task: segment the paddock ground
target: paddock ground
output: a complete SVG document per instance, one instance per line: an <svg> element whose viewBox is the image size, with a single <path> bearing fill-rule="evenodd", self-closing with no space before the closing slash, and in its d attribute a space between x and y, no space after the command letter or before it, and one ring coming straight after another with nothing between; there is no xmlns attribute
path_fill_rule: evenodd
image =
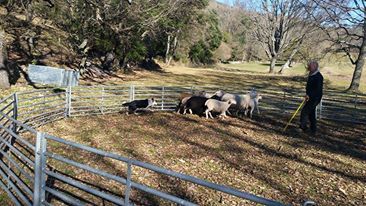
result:
<svg viewBox="0 0 366 206"><path fill-rule="evenodd" d="M50 134L162 167L194 176L213 182L236 188L240 190L280 201L284 203L296 205L308 199L315 201L320 205L366 205L366 133L364 125L337 123L323 120L319 122L319 135L314 137L301 133L292 125L286 133L281 132L288 117L265 113L260 117L238 119L230 117L224 120L218 119L208 120L192 115L153 112L136 116L121 114L72 118L59 121L40 128ZM180 196L202 205L252 205L247 202L187 183L163 176L138 168L133 168L134 173L133 180ZM51 145L56 150L68 157L117 174L124 174L126 170L124 166L116 162L61 146ZM90 183L109 188L120 195L125 190L121 186L81 171L59 165L65 174L71 174ZM134 192L131 199L138 205L169 205L154 197ZM91 200L86 194L76 193L92 203L99 204L98 200ZM64 185L57 183L61 189Z"/></svg>

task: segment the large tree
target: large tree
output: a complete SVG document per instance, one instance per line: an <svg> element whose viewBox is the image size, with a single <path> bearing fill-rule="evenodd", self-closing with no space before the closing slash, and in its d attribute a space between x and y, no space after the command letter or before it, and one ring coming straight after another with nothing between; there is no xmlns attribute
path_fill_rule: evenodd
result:
<svg viewBox="0 0 366 206"><path fill-rule="evenodd" d="M303 32L299 32L299 28L301 28L304 23L304 15L306 15L302 2L299 0L261 0L260 5L255 5L256 13L253 14L253 22L255 26L254 32L256 39L264 49L270 61L270 67L269 72L273 74L276 62L283 52L294 44L294 42L299 42L303 36Z"/></svg>
<svg viewBox="0 0 366 206"><path fill-rule="evenodd" d="M351 83L348 89L350 91L358 91L359 89L362 71L365 64L366 52L366 2L363 0L308 0L313 3L311 7L306 7L308 11L313 17L318 24L319 28L323 30L327 36L329 41L332 41L337 49L343 51L348 57L350 61L355 67Z"/></svg>

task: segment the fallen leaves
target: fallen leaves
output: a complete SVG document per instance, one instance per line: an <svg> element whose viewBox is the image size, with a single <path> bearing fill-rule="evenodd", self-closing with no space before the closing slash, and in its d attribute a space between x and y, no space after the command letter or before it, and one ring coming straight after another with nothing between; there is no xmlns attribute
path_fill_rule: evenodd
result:
<svg viewBox="0 0 366 206"><path fill-rule="evenodd" d="M321 205L366 205L365 193L366 183L365 177L366 171L365 160L358 158L357 153L364 152L363 147L359 149L352 148L345 154L341 147L331 145L328 141L344 141L346 145L350 145L343 133L330 131L341 129L339 124L328 124L322 128L327 131L318 139L312 139L302 134L292 133L282 134L280 126L272 125L264 118L259 122L252 120L228 118L224 121L215 119L208 121L200 117L189 115L180 115L169 113L154 113L141 116L134 116L116 115L78 118L65 120L44 127L43 130L57 136L90 145L98 148L169 169L198 177L213 182L225 185L268 198L278 200L284 203L298 205L306 199L310 199ZM202 205L248 205L248 202L191 184L169 179L155 173L136 167L134 171L134 180L161 190L186 196ZM113 162L106 163L104 159L92 158L86 154L79 159L88 158L88 163L112 172L117 168L123 168L119 163ZM136 202L149 204L152 200L146 199L141 193L133 192ZM352 126L342 125L342 129L349 134L355 131L360 132ZM109 122L113 122L113 128L109 127ZM115 184L99 182L102 185ZM122 170L117 174L122 174L126 170Z"/></svg>

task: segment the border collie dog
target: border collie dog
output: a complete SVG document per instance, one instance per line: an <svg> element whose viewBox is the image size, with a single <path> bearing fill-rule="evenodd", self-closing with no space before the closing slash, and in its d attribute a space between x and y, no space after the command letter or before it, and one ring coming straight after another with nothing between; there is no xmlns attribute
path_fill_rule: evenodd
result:
<svg viewBox="0 0 366 206"><path fill-rule="evenodd" d="M146 109L158 104L156 102L153 97L149 99L141 100L135 100L127 103L121 104L124 106L128 106L128 110L127 115L129 112L133 112L135 115L137 109Z"/></svg>

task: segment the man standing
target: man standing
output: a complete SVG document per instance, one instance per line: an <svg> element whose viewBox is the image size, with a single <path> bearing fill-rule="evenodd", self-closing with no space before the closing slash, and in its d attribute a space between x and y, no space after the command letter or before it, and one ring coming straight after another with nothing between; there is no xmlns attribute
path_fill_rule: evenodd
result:
<svg viewBox="0 0 366 206"><path fill-rule="evenodd" d="M312 135L316 135L316 106L320 103L323 93L323 77L319 70L319 66L318 62L314 61L310 61L307 66L307 70L309 71L309 74L306 87L306 94L305 99L306 103L302 109L300 119L300 128L304 131L308 130L307 123L308 118L310 122L310 130Z"/></svg>

